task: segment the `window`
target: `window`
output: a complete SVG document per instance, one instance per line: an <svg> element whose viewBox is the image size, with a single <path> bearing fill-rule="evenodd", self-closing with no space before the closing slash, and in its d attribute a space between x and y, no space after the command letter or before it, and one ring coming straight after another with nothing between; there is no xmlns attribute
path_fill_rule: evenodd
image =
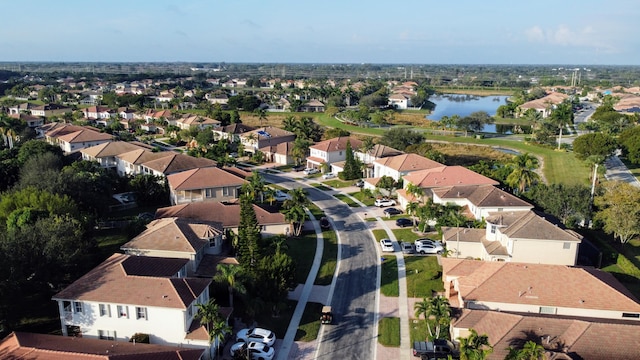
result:
<svg viewBox="0 0 640 360"><path fill-rule="evenodd" d="M99 339L110 340L115 340L116 338L116 332L114 331L102 330L98 330L98 333Z"/></svg>
<svg viewBox="0 0 640 360"><path fill-rule="evenodd" d="M136 307L136 319L147 319L147 308L143 307Z"/></svg>
<svg viewBox="0 0 640 360"><path fill-rule="evenodd" d="M207 188L206 190L205 188L205 194L206 198L215 198L215 189L211 188Z"/></svg>
<svg viewBox="0 0 640 360"><path fill-rule="evenodd" d="M77 313L82 313L83 311L83 306L82 302L75 302L75 300L73 304L74 306L74 312Z"/></svg>
<svg viewBox="0 0 640 360"><path fill-rule="evenodd" d="M127 306L119 305L117 306L118 316L120 318L128 318L128 308Z"/></svg>
<svg viewBox="0 0 640 360"><path fill-rule="evenodd" d="M224 187L222 188L223 196L231 196L231 188L227 187Z"/></svg>
<svg viewBox="0 0 640 360"><path fill-rule="evenodd" d="M491 229L490 230L491 234L495 234L496 232L496 227L495 225L491 225Z"/></svg>
<svg viewBox="0 0 640 360"><path fill-rule="evenodd" d="M101 317L111 317L110 305L108 304L99 304L99 312Z"/></svg>
<svg viewBox="0 0 640 360"><path fill-rule="evenodd" d="M570 249L571 247L571 243L569 242L564 242L563 245L563 249Z"/></svg>
<svg viewBox="0 0 640 360"><path fill-rule="evenodd" d="M545 307L543 306L539 308L539 313L542 314L556 314L556 308L554 307Z"/></svg>
<svg viewBox="0 0 640 360"><path fill-rule="evenodd" d="M636 319L640 318L640 313L622 313L622 317L625 318L636 318Z"/></svg>

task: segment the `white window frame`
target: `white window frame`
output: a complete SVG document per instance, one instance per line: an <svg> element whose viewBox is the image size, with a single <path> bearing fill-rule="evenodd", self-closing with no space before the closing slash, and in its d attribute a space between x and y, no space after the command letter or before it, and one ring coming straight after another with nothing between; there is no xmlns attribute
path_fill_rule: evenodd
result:
<svg viewBox="0 0 640 360"><path fill-rule="evenodd" d="M141 319L148 320L147 312L147 308L145 307L136 307L136 319Z"/></svg>
<svg viewBox="0 0 640 360"><path fill-rule="evenodd" d="M564 250L571 249L571 243L569 242L563 242L563 248Z"/></svg>
<svg viewBox="0 0 640 360"><path fill-rule="evenodd" d="M110 305L108 304L99 304L99 312L101 317L111 317L111 312Z"/></svg>
<svg viewBox="0 0 640 360"><path fill-rule="evenodd" d="M98 330L98 335L99 339L110 340L115 340L117 339L116 335L116 331L104 330Z"/></svg>
<svg viewBox="0 0 640 360"><path fill-rule="evenodd" d="M205 191L205 198L214 198L216 197L216 193L215 188L206 188Z"/></svg>
<svg viewBox="0 0 640 360"><path fill-rule="evenodd" d="M83 304L82 302L74 301L73 304L73 309L74 313L83 313Z"/></svg>
<svg viewBox="0 0 640 360"><path fill-rule="evenodd" d="M129 318L128 306L124 305L117 305L118 317L119 318Z"/></svg>

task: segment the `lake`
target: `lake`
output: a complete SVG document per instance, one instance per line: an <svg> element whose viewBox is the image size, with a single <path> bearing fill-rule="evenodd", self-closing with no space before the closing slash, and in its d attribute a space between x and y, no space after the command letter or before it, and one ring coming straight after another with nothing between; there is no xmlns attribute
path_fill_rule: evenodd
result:
<svg viewBox="0 0 640 360"><path fill-rule="evenodd" d="M430 96L429 100L435 104L435 108L433 112L426 117L430 120L438 121L444 116L458 115L461 117L465 117L476 111L483 111L487 113L491 116L495 115L498 107L507 103L506 100L509 96L479 96L464 94L443 94ZM510 130L511 126L499 125L498 129L494 123L483 127L483 132L507 134L511 132Z"/></svg>

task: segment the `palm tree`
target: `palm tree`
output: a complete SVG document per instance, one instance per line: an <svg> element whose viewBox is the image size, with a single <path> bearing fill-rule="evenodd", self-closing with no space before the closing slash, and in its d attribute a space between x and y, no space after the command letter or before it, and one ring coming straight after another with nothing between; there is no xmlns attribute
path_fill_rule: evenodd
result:
<svg viewBox="0 0 640 360"><path fill-rule="evenodd" d="M248 190L250 195L254 201L259 201L262 203L264 200L264 196L265 184L263 179L261 175L257 171L253 171L251 175L247 178L248 184Z"/></svg>
<svg viewBox="0 0 640 360"><path fill-rule="evenodd" d="M568 124L572 123L573 119L573 113L572 106L570 102L565 101L565 102L558 104L552 112L551 115L551 120L559 129L558 145L558 149L560 149L562 137L563 129Z"/></svg>
<svg viewBox="0 0 640 360"><path fill-rule="evenodd" d="M545 358L545 350L543 346L533 341L527 341L520 352L520 360L539 360Z"/></svg>
<svg viewBox="0 0 640 360"><path fill-rule="evenodd" d="M215 342L215 346L217 351L218 358L220 355L220 345L225 338L226 334L231 333L233 329L223 318L213 322L211 329L208 333L209 335L209 339L210 343Z"/></svg>
<svg viewBox="0 0 640 360"><path fill-rule="evenodd" d="M254 114L258 117L261 127L263 123L264 122L262 121L267 119L267 114L266 110L261 108L258 108L254 110Z"/></svg>
<svg viewBox="0 0 640 360"><path fill-rule="evenodd" d="M433 337L433 333L431 329L431 327L429 323L430 303L428 299L423 297L423 301L416 302L414 305L415 316L419 319L421 315L424 317L425 323L427 327L429 335L428 339Z"/></svg>
<svg viewBox="0 0 640 360"><path fill-rule="evenodd" d="M195 318L200 320L200 323L204 325L208 333L211 328L211 324L219 320L220 318L219 311L219 307L212 298L207 303L201 304L195 304L198 308Z"/></svg>
<svg viewBox="0 0 640 360"><path fill-rule="evenodd" d="M493 347L489 343L487 334L479 335L474 329L470 329L470 334L465 338L458 338L460 345L460 360L483 360L493 351Z"/></svg>
<svg viewBox="0 0 640 360"><path fill-rule="evenodd" d="M406 192L408 195L412 195L415 199L419 201L421 200L423 195L424 195L424 189L419 186L415 185L412 183L408 183L406 188Z"/></svg>
<svg viewBox="0 0 640 360"><path fill-rule="evenodd" d="M539 176L535 171L538 166L538 159L534 156L526 153L514 157L509 164L513 169L506 179L506 183L513 188L518 190L519 194L523 192L529 187L534 184L539 180Z"/></svg>
<svg viewBox="0 0 640 360"><path fill-rule="evenodd" d="M416 227L420 205L416 202L411 202L407 204L406 209L408 215L412 216L413 224L414 227Z"/></svg>
<svg viewBox="0 0 640 360"><path fill-rule="evenodd" d="M291 222L293 236L300 236L306 217L306 213L305 208L310 202L303 188L299 187L290 191L291 199L287 199L283 204L285 211L285 219Z"/></svg>
<svg viewBox="0 0 640 360"><path fill-rule="evenodd" d="M438 339L440 335L441 326L448 326L450 321L451 311L448 300L441 296L436 296L429 299L425 298L421 302L417 302L414 306L415 314L419 319L420 315L424 317L428 330L430 338ZM430 319L433 319L434 328L432 332Z"/></svg>
<svg viewBox="0 0 640 360"><path fill-rule="evenodd" d="M247 291L243 283L242 278L243 273L242 271L242 267L234 265L218 264L217 267L217 272L214 276L214 281L223 284L227 285L228 289L229 297L229 305L233 308L234 304L233 299L234 292L239 292L237 293L243 294Z"/></svg>
<svg viewBox="0 0 640 360"><path fill-rule="evenodd" d="M301 137L297 137L294 141L293 146L291 150L291 154L295 162L298 166L307 156L311 142L307 139Z"/></svg>

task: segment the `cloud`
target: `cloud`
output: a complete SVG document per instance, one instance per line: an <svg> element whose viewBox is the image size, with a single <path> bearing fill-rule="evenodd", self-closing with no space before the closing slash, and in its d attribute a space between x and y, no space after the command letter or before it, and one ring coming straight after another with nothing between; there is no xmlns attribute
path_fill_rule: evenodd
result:
<svg viewBox="0 0 640 360"><path fill-rule="evenodd" d="M539 26L534 26L525 30L525 35L530 42L540 42L552 45L569 46L578 46L593 45L595 40L593 36L597 33L592 27L588 26L582 29L576 30L571 29L568 25L560 24L554 29L543 29Z"/></svg>
<svg viewBox="0 0 640 360"><path fill-rule="evenodd" d="M525 34L527 38L530 42L543 42L545 37L543 31L540 27L536 26L535 26L525 30Z"/></svg>

